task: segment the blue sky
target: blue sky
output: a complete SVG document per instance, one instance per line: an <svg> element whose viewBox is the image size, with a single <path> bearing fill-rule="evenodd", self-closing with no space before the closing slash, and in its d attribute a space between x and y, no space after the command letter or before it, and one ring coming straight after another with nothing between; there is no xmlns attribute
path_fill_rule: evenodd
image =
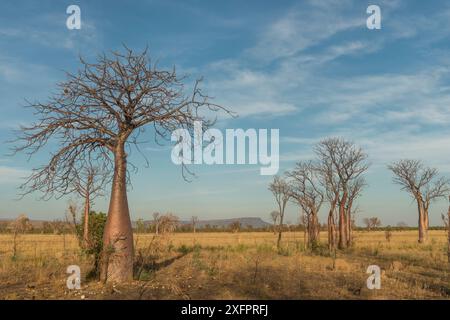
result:
<svg viewBox="0 0 450 320"><path fill-rule="evenodd" d="M49 158L44 152L27 163L25 156L7 157L8 147L4 142L12 138L12 130L22 123L30 123L34 116L22 107L26 98L45 101L54 89L54 83L64 79L63 70L74 71L78 68L77 55L92 61L97 53L120 48L122 43L138 51L148 45L152 58L158 60L161 67L176 66L179 72L191 74L191 80L203 75L205 89L218 103L228 106L239 114L237 120L221 115L217 128L280 128L280 173L292 167L296 161L312 158L311 148L320 139L330 136L343 136L362 146L368 154L372 165L366 176L368 186L359 200L358 223L365 216L379 216L385 225L403 221L415 226L417 219L416 207L409 196L392 183L385 164L401 158L420 159L450 177L450 54L450 6L440 1L348 1L326 0L304 1L198 1L3 1L0 5L0 117L0 218L11 217L23 212L35 219L51 219L64 217L68 198L46 202L38 200L38 193L17 202L17 186L30 169ZM153 211L171 211L185 219L195 214L202 219L258 216L267 220L276 204L266 186L272 177L259 175L259 166L249 165L198 166L194 169L198 177L189 184L182 179L181 170L170 161L170 146L160 147L149 144L142 147L150 161L150 167L145 169L143 159L135 153L131 155L133 162L141 168L132 176L133 186L128 193L132 218L150 218ZM382 17L382 30L366 29L366 9L369 4L380 5ZM66 9L72 3L81 7L82 30L68 30ZM445 200L431 207L431 224L441 224L440 215L448 207ZM297 222L299 209L290 205L286 221ZM95 208L107 210L107 200L98 200Z"/></svg>

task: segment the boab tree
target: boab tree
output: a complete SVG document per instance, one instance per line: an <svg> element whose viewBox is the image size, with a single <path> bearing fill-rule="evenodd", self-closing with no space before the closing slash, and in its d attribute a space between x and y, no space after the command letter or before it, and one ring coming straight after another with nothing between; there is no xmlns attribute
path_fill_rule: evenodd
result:
<svg viewBox="0 0 450 320"><path fill-rule="evenodd" d="M298 204L306 216L308 235L308 245L313 246L319 242L320 228L319 220L318 216L320 208L324 200L324 192L321 187L319 173L316 165L311 161L306 162L298 162L293 170L287 173L287 176L291 178L290 184L291 186L291 200Z"/></svg>
<svg viewBox="0 0 450 320"><path fill-rule="evenodd" d="M369 231L374 228L380 227L381 225L381 220L377 217L373 217L369 218L365 218L363 219L363 223L365 224L368 231Z"/></svg>
<svg viewBox="0 0 450 320"><path fill-rule="evenodd" d="M418 223L419 235L418 242L421 243L426 242L428 238L429 216L429 209L431 202L441 197L447 196L450 190L449 185L449 180L442 177L438 177L438 172L436 168L425 167L423 163L417 160L403 159L388 166L388 169L392 171L394 175L393 181L401 186L403 191L404 190L411 194L416 201L418 209Z"/></svg>
<svg viewBox="0 0 450 320"><path fill-rule="evenodd" d="M320 149L316 152L318 156L318 163L316 167L320 177L320 182L325 192L325 197L329 205L328 215L327 220L328 246L330 251L336 249L337 241L336 216L336 209L339 198L340 192L339 178L334 168L332 160L326 154L322 154Z"/></svg>
<svg viewBox="0 0 450 320"><path fill-rule="evenodd" d="M279 226L278 231L277 248L280 248L281 241L283 228L283 223L285 208L291 196L291 192L289 184L282 178L275 176L273 180L269 185L269 189L274 196L278 206L278 211L279 215L278 220Z"/></svg>
<svg viewBox="0 0 450 320"><path fill-rule="evenodd" d="M89 214L90 216L92 202L98 197L103 195L103 188L105 183L108 176L107 174L100 172L98 168L90 166L92 167L84 168L82 172L77 172L74 180L72 188L84 201L83 228L83 238L82 245L86 248L90 247L89 230Z"/></svg>
<svg viewBox="0 0 450 320"><path fill-rule="evenodd" d="M273 223L273 231L275 235L276 233L277 225L279 217L280 216L279 212L274 210L270 213L270 217Z"/></svg>
<svg viewBox="0 0 450 320"><path fill-rule="evenodd" d="M9 227L11 230L13 234L13 258L17 258L17 238L19 234L23 234L33 229L32 225L29 219L26 215L22 214L21 214L11 223Z"/></svg>
<svg viewBox="0 0 450 320"><path fill-rule="evenodd" d="M160 216L159 221L159 233L163 235L167 234L172 233L177 229L180 223L178 217L173 214L170 212Z"/></svg>
<svg viewBox="0 0 450 320"><path fill-rule="evenodd" d="M367 155L362 149L351 142L340 138L327 138L316 145L314 150L317 156L323 177L323 183L327 188L327 197L330 201L330 208L328 222L333 223L332 218L336 205L338 212L338 246L341 250L351 245L352 241L352 208L353 202L360 193L364 184L362 176L369 166L367 162ZM329 226L328 231L332 232L334 226ZM329 235L329 241L333 241L333 236Z"/></svg>
<svg viewBox="0 0 450 320"><path fill-rule="evenodd" d="M78 172L92 165L101 167L102 171L112 173L111 194L107 220L104 233L104 254L108 257L103 259L102 277L103 281L124 282L132 279L134 253L131 224L127 198L128 166L128 154L133 146L138 146L140 134L144 132L145 127L151 126L155 139L167 139L172 131L179 128L184 128L192 132L194 121L202 121L206 128L214 122L207 119L208 109L214 112L226 109L210 102L209 98L203 94L199 86L200 80L194 82L192 92L187 93L184 84L186 77L177 75L176 71L159 69L148 57L146 49L141 53L135 53L126 47L124 52L113 52L109 55L100 55L96 63L89 63L80 58L81 68L76 74L67 73L67 80L59 83L57 92L45 103L35 102L29 103L39 117L38 121L26 127L22 127L19 139L23 143L15 148L15 152L26 151L30 156L42 149L51 142L57 142L57 148L47 164L34 170L23 187L25 194L36 190L43 191L46 196L57 194L67 194Z"/></svg>
<svg viewBox="0 0 450 320"><path fill-rule="evenodd" d="M159 233L159 227L161 220L161 214L158 212L154 212L152 215L153 219L153 223L155 234L156 235L160 234Z"/></svg>
<svg viewBox="0 0 450 320"><path fill-rule="evenodd" d="M354 202L361 194L362 190L366 184L364 177L359 176L356 178L350 180L349 185L349 190L347 203L345 208L347 220L347 246L351 246L353 242L353 228L355 221L355 214L358 209L353 207Z"/></svg>
<svg viewBox="0 0 450 320"><path fill-rule="evenodd" d="M191 223L193 232L196 233L196 228L199 221L198 217L196 216L192 216L191 219Z"/></svg>

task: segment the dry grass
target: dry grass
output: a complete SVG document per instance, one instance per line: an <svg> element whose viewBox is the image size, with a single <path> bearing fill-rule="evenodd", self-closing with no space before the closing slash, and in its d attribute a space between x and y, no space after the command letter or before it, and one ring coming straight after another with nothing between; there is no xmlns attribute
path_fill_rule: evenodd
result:
<svg viewBox="0 0 450 320"><path fill-rule="evenodd" d="M159 238L146 250L153 236L149 234L135 235L137 257L146 263L140 270L140 280L120 287L105 286L98 282L85 279L85 275L92 266L91 258L80 255L75 237L68 235L24 235L20 237L17 258L12 258L12 235L0 235L0 299L80 299L82 295L86 299L233 299L448 299L450 295L450 270L446 254L446 233L442 231L430 231L430 242L423 245L416 244L417 232L411 231L393 232L391 242L385 241L384 232L355 232L356 242L354 248L338 253L336 259L329 255L326 249L313 253L303 248L303 233L286 232L283 236L283 248L279 253L275 247L276 236L272 233L179 233ZM82 272L82 291L68 290L65 285L66 278L65 269L70 264L80 265ZM366 285L366 268L372 264L379 265L383 270L381 290L367 290ZM326 240L326 233L320 236Z"/></svg>

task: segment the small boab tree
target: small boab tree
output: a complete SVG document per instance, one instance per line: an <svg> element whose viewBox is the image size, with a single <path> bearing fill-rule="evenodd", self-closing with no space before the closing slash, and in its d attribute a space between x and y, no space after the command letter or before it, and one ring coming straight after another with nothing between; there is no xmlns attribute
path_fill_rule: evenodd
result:
<svg viewBox="0 0 450 320"><path fill-rule="evenodd" d="M402 190L406 191L416 200L418 211L418 229L419 233L418 242L423 243L428 240L429 216L429 209L431 202L439 198L446 197L450 191L450 187L449 180L443 177L439 177L439 174L436 168L425 167L423 163L418 160L404 159L388 165L388 169L392 171L393 175L393 182L401 186Z"/></svg>
<svg viewBox="0 0 450 320"><path fill-rule="evenodd" d="M133 236L127 197L128 170L130 166L135 168L128 160L129 153L134 145L138 150L139 138L146 128L151 127L156 142L162 139L168 140L172 131L181 128L193 133L194 121L202 121L205 130L215 122L209 119L210 115L220 110L228 111L219 105L211 103L209 97L202 93L200 86L201 79L193 83L191 92L187 93L185 76L179 76L174 69L166 70L161 69L149 59L146 50L141 53L136 53L125 47L124 52L113 52L99 56L96 62L90 64L80 57L81 67L76 74L67 73L67 79L59 84L56 92L46 103L28 102L39 120L29 126L21 127L18 139L22 143L14 147L15 152L26 152L31 156L49 145L56 148L47 164L35 169L22 187L25 194L35 191L42 191L46 197L68 193L77 173L90 166L98 167L105 173L112 173L111 192L107 220L104 233L104 256L101 277L104 282L127 282L133 278ZM183 178L186 171L183 165Z"/></svg>
<svg viewBox="0 0 450 320"><path fill-rule="evenodd" d="M270 213L270 217L273 223L273 231L275 235L276 233L278 220L280 216L279 212L275 210Z"/></svg>
<svg viewBox="0 0 450 320"><path fill-rule="evenodd" d="M87 167L89 168L84 168L82 172L77 173L76 177L73 181L73 191L77 193L84 201L83 226L83 231L82 246L85 248L89 248L91 244L89 234L89 216L91 211L91 207L95 199L100 196L103 196L103 189L107 179L108 175L102 172L96 167Z"/></svg>
<svg viewBox="0 0 450 320"><path fill-rule="evenodd" d="M289 185L286 180L276 175L273 180L269 185L268 189L270 190L275 198L278 208L279 215L278 219L278 223L279 227L278 229L277 248L280 249L282 235L283 229L283 224L285 209L288 202L291 196L291 189Z"/></svg>
<svg viewBox="0 0 450 320"><path fill-rule="evenodd" d="M300 207L306 216L306 226L308 233L308 245L314 247L319 244L320 228L319 217L319 212L325 197L325 193L320 182L320 172L312 161L307 161L303 162L298 162L292 171L287 172L287 176L291 178L290 184L291 186L291 200Z"/></svg>
<svg viewBox="0 0 450 320"><path fill-rule="evenodd" d="M13 258L15 259L17 256L17 239L20 234L24 234L29 231L32 230L32 225L29 219L26 215L22 214L21 214L11 223L9 227L13 234Z"/></svg>
<svg viewBox="0 0 450 320"><path fill-rule="evenodd" d="M192 216L191 219L191 223L193 232L196 233L196 228L198 224L199 220L197 216Z"/></svg>

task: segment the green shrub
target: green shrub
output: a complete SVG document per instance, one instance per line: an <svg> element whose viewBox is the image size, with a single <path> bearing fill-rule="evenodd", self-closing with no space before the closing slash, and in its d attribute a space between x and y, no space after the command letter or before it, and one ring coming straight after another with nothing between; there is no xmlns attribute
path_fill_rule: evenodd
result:
<svg viewBox="0 0 450 320"><path fill-rule="evenodd" d="M76 224L76 234L81 246L83 253L93 256L94 262L94 268L88 273L87 278L94 278L98 279L100 275L100 267L102 255L103 247L103 235L107 217L106 213L91 211L89 215L89 228L88 230L89 240L86 246L83 242L84 226L83 222Z"/></svg>

